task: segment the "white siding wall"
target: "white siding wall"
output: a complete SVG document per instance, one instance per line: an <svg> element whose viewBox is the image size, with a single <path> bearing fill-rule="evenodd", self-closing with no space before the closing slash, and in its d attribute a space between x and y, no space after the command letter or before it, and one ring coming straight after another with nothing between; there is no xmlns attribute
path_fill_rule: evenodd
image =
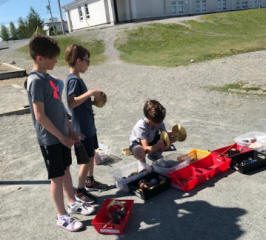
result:
<svg viewBox="0 0 266 240"><path fill-rule="evenodd" d="M78 9L78 8L73 9L69 11L70 17L72 21L72 29L75 30L88 27L107 23L109 20L106 15L106 9L104 0L100 0L96 1L93 1L88 3L88 7L90 16L89 18L86 18L85 13L85 8L83 4L81 7L83 15L83 20L80 20Z"/></svg>
<svg viewBox="0 0 266 240"><path fill-rule="evenodd" d="M261 0L261 5L262 7L266 7L266 0Z"/></svg>
<svg viewBox="0 0 266 240"><path fill-rule="evenodd" d="M229 9L229 5L232 0L215 0L209 1L211 0L206 0L207 2L207 11L210 12L223 11L221 10L225 7L226 9L224 10L228 10Z"/></svg>
<svg viewBox="0 0 266 240"><path fill-rule="evenodd" d="M72 22L71 20L69 11L66 11L66 15L67 23L69 31L70 32L72 32L73 31Z"/></svg>
<svg viewBox="0 0 266 240"><path fill-rule="evenodd" d="M105 0L106 12L107 21L113 24L114 24L114 13L115 15L114 10L113 1L111 0Z"/></svg>
<svg viewBox="0 0 266 240"><path fill-rule="evenodd" d="M196 14L216 12L243 9L256 8L260 6L260 2L262 7L266 7L266 0L189 0L189 9L188 13L191 14ZM169 1L171 0L167 0L165 1ZM264 4L263 6L263 2L265 2Z"/></svg>
<svg viewBox="0 0 266 240"><path fill-rule="evenodd" d="M119 21L120 22L132 20L131 11L130 0L117 0L118 19Z"/></svg>
<svg viewBox="0 0 266 240"><path fill-rule="evenodd" d="M192 14L198 14L242 9L249 8L266 7L266 0L116 0L117 4L118 16L119 22L141 19L148 18L152 18L170 16L178 16ZM88 7L90 15L90 18L86 18L84 5L82 4L83 20L80 20L78 8L69 10L69 17L66 18L72 20L68 22L70 31L97 25L113 22L114 20L114 13L112 0L92 0L88 2Z"/></svg>
<svg viewBox="0 0 266 240"><path fill-rule="evenodd" d="M178 16L190 14L191 4L190 0L165 0L165 15L168 16Z"/></svg>
<svg viewBox="0 0 266 240"><path fill-rule="evenodd" d="M108 20L106 16L105 0L99 0L101 1L96 1L91 3L88 5L90 14L90 18L89 20L90 25L96 25L103 24L108 22Z"/></svg>
<svg viewBox="0 0 266 240"><path fill-rule="evenodd" d="M165 5L164 1L160 0L154 0L152 4L152 17L164 16L165 14Z"/></svg>
<svg viewBox="0 0 266 240"><path fill-rule="evenodd" d="M70 17L71 19L72 25L72 29L75 30L86 27L88 27L88 25L85 21L81 21L79 17L78 9L77 8L75 9L71 9L69 12Z"/></svg>
<svg viewBox="0 0 266 240"><path fill-rule="evenodd" d="M160 0L144 0L146 1L140 0L131 0L132 15L132 19L151 18L160 17L165 15L164 6L164 1Z"/></svg>
<svg viewBox="0 0 266 240"><path fill-rule="evenodd" d="M259 0L234 0L232 4L232 8L235 9L243 9L254 8L259 7L261 1Z"/></svg>

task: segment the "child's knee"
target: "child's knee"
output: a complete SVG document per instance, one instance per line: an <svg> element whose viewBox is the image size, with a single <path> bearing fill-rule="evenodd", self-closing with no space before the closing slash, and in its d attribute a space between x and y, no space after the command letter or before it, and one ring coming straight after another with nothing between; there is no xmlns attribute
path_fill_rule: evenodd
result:
<svg viewBox="0 0 266 240"><path fill-rule="evenodd" d="M144 161L145 159L145 155L146 155L144 150L142 146L138 145L139 146L135 146L132 150L132 152L135 158L139 160Z"/></svg>
<svg viewBox="0 0 266 240"><path fill-rule="evenodd" d="M65 175L61 176L49 179L51 180L51 183L52 185L57 184L62 184L64 180Z"/></svg>

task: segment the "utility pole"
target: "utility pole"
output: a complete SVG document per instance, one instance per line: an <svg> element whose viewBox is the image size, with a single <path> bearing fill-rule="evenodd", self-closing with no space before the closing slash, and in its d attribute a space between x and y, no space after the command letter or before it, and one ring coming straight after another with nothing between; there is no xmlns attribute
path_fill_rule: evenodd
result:
<svg viewBox="0 0 266 240"><path fill-rule="evenodd" d="M54 19L52 15L51 4L50 5L50 0L48 0L48 5L46 7L47 9L50 13L52 25L53 30L55 31L54 34L56 34L56 27L54 23Z"/></svg>
<svg viewBox="0 0 266 240"><path fill-rule="evenodd" d="M56 0L58 1L58 5L60 14L60 18L61 22L62 33L65 34L64 23L62 15L62 12L60 0Z"/></svg>

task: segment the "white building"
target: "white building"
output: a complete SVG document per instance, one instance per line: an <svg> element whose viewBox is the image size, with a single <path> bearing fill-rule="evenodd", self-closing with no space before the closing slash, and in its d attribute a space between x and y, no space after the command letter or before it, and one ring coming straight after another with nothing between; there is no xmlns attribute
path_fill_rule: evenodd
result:
<svg viewBox="0 0 266 240"><path fill-rule="evenodd" d="M193 15L216 12L239 10L244 9L266 7L266 0L74 0L74 1L62 7L66 12L69 31L74 31L80 29L98 25L111 23L112 24L151 18L159 18L175 16Z"/></svg>

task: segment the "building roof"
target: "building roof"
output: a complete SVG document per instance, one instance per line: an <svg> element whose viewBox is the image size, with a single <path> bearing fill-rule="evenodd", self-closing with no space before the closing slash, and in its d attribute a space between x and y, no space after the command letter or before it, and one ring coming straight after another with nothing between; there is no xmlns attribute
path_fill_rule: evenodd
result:
<svg viewBox="0 0 266 240"><path fill-rule="evenodd" d="M54 19L53 21L49 19L50 20L45 21L44 24L46 24L46 25L60 23L61 25L61 21L57 19ZM67 21L63 20L64 23L67 23Z"/></svg>
<svg viewBox="0 0 266 240"><path fill-rule="evenodd" d="M62 7L65 11L73 9L78 7L79 6L84 5L84 4L89 2L92 0L75 0L71 2L70 3L63 6Z"/></svg>

